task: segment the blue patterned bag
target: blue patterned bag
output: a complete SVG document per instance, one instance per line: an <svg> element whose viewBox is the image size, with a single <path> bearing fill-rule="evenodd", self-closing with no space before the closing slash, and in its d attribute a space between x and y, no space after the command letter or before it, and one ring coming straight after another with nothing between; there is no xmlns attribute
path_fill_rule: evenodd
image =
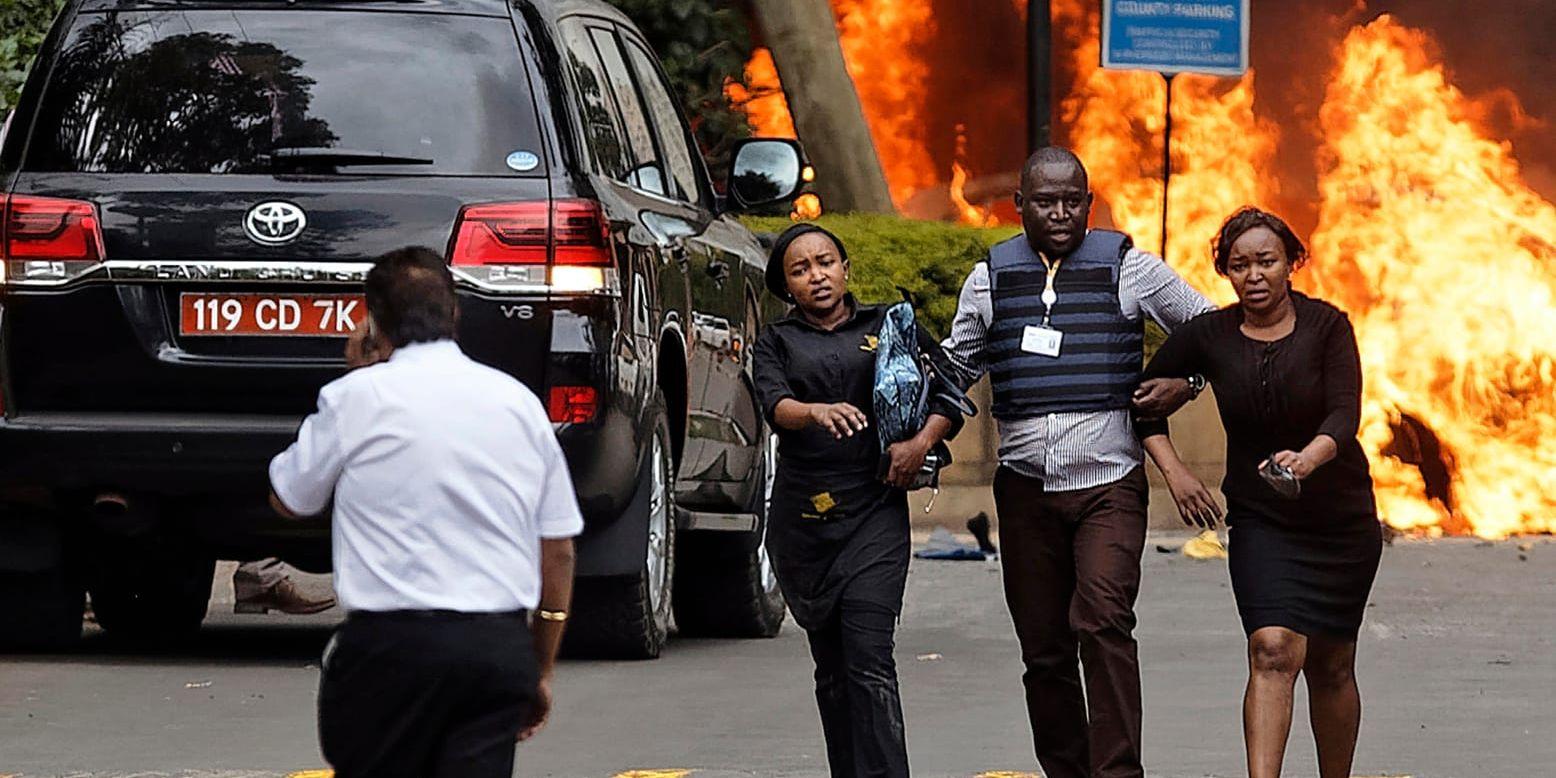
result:
<svg viewBox="0 0 1556 778"><path fill-rule="evenodd" d="M924 425L927 418L928 382L920 366L918 341L914 310L908 302L900 302L889 307L883 317L876 347L873 399L877 430L883 451L892 444L913 437Z"/></svg>

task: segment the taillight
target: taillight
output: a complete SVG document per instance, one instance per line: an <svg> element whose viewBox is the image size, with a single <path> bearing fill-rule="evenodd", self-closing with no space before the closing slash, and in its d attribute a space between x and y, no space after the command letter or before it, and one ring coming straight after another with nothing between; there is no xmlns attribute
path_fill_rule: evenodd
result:
<svg viewBox="0 0 1556 778"><path fill-rule="evenodd" d="M449 259L456 271L483 284L500 287L511 284L547 284L559 291L594 292L608 289L614 274L609 227L600 204L592 200L564 199L553 202L516 202L466 206L460 214Z"/></svg>
<svg viewBox="0 0 1556 778"><path fill-rule="evenodd" d="M592 421L596 416L598 409L598 394L595 388L586 386L559 386L551 388L548 403L548 416L553 423L567 423L580 424Z"/></svg>
<svg viewBox="0 0 1556 778"><path fill-rule="evenodd" d="M4 261L4 280L22 283L30 282L53 283L69 280L101 262L104 256L103 236L96 207L92 202L26 195L12 195L4 199L0 224L0 252Z"/></svg>
<svg viewBox="0 0 1556 778"><path fill-rule="evenodd" d="M451 264L458 266L471 266L517 264L547 264L550 238L549 210L545 203L526 202L469 206L462 211L451 256Z"/></svg>
<svg viewBox="0 0 1556 778"><path fill-rule="evenodd" d="M608 266L612 264L609 229L601 207L598 202L587 200L559 200L554 205L552 212L552 232L555 243L554 264L568 266Z"/></svg>

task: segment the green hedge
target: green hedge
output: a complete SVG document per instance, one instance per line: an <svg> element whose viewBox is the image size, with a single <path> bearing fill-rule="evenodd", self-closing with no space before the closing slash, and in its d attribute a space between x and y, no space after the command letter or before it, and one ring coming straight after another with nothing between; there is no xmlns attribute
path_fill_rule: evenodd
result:
<svg viewBox="0 0 1556 778"><path fill-rule="evenodd" d="M838 235L847 247L851 265L851 290L865 302L892 302L902 299L897 287L905 288L914 296L927 327L941 337L948 332L961 288L973 264L984 259L990 246L1018 233L1016 228L983 229L879 215L845 214L823 216L815 222ZM787 218L747 218L746 222L754 231L776 233L792 224Z"/></svg>

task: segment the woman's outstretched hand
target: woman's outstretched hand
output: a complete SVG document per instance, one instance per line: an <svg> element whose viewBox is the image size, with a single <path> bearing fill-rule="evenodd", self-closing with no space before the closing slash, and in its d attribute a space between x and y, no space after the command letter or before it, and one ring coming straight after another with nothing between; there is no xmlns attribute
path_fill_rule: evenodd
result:
<svg viewBox="0 0 1556 778"><path fill-rule="evenodd" d="M852 436L857 432L864 430L868 425L868 417L856 407L848 403L836 403L832 404L814 404L810 406L810 416L813 423L832 433L837 440Z"/></svg>
<svg viewBox="0 0 1556 778"><path fill-rule="evenodd" d="M1169 490L1178 508L1182 521L1189 526L1196 526L1206 529L1213 529L1222 515L1222 510L1208 489L1199 478L1186 471L1181 471L1166 475Z"/></svg>

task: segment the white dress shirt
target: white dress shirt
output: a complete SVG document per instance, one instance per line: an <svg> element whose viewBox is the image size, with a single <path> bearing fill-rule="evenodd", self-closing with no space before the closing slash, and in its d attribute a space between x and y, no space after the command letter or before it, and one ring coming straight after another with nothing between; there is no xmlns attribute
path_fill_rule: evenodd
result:
<svg viewBox="0 0 1556 778"><path fill-rule="evenodd" d="M269 473L277 498L300 516L321 513L333 500L333 554L337 597L346 610L378 611L416 609L493 612L535 608L540 596L540 540L573 537L584 527L568 469L546 412L537 397L513 377L470 360L453 341L413 344L396 350L387 362L355 370L320 389L317 411L303 422L296 442L272 460Z"/></svg>
<svg viewBox="0 0 1556 778"><path fill-rule="evenodd" d="M1143 451L1135 435L1129 410L1056 413L997 422L1000 440L998 456L1002 464L1025 476L1040 479L1048 491L1073 491L1115 482L1143 463ZM1123 316L1135 322L1147 316L1169 333L1198 315L1216 307L1178 275L1158 256L1133 248L1125 253L1120 266L1118 295ZM970 273L962 289L950 336L942 343L952 365L967 385L976 382L987 370L986 335L993 318L988 262L979 262Z"/></svg>

